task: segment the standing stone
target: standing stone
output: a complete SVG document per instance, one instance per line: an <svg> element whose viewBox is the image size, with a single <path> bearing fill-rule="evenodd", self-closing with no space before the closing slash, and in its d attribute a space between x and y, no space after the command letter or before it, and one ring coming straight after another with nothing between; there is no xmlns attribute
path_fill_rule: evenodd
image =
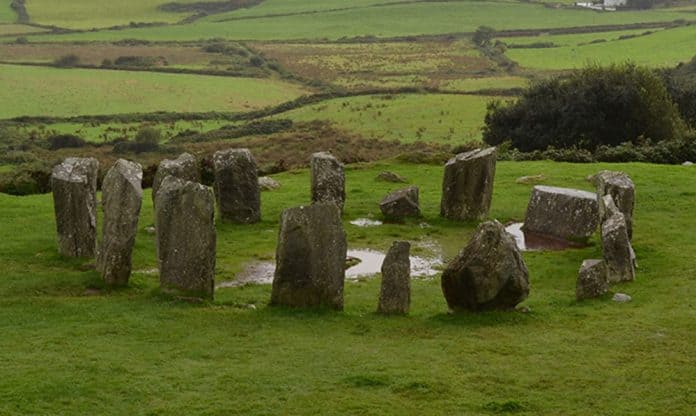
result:
<svg viewBox="0 0 696 416"><path fill-rule="evenodd" d="M407 217L420 217L421 215L419 204L419 191L418 187L412 186L407 188L394 191L385 197L380 204L380 210L387 219L399 221Z"/></svg>
<svg viewBox="0 0 696 416"><path fill-rule="evenodd" d="M214 199L212 191L207 187L198 183L187 181L168 175L162 182L156 197L156 219L157 249L160 272L160 285L163 291L188 296L205 297L212 298L214 293L214 281L216 246L216 236L214 220Z"/></svg>
<svg viewBox="0 0 696 416"><path fill-rule="evenodd" d="M448 265L442 275L441 286L450 310L455 311L465 310L476 311L494 309L511 309L528 297L529 289L528 270L512 235L507 233L504 226L497 221L490 221L480 224L467 246Z"/></svg>
<svg viewBox="0 0 696 416"><path fill-rule="evenodd" d="M132 252L137 232L138 222L142 201L142 181L143 173L141 165L120 158L109 171L105 177L102 186L102 205L104 214L102 232L102 240L99 250L97 266L106 284L124 286L128 284L132 263Z"/></svg>
<svg viewBox="0 0 696 416"><path fill-rule="evenodd" d="M598 198L598 205L600 216L600 225L604 223L610 217L619 212L620 212L614 201L613 197L609 194L603 196Z"/></svg>
<svg viewBox="0 0 696 416"><path fill-rule="evenodd" d="M408 314L410 305L410 243L403 241L395 241L388 252L383 262L381 269L382 279L378 310L379 313L388 314Z"/></svg>
<svg viewBox="0 0 696 416"><path fill-rule="evenodd" d="M586 299L599 297L607 293L609 288L607 278L607 268L606 263L602 260L596 260L584 260L579 271L576 286L576 298L578 301Z"/></svg>
<svg viewBox="0 0 696 416"><path fill-rule="evenodd" d="M170 175L186 181L196 182L200 182L200 175L196 159L194 156L188 153L183 153L175 160L165 159L160 163L154 178L152 188L152 195L153 203L156 199L156 195L165 177Z"/></svg>
<svg viewBox="0 0 696 416"><path fill-rule="evenodd" d="M51 183L56 221L59 253L65 256L76 257L94 257L96 249L96 197L98 169L99 165L97 160L93 158L67 158L64 162L54 167L51 176Z"/></svg>
<svg viewBox="0 0 696 416"><path fill-rule="evenodd" d="M584 240L590 237L596 230L599 222L598 204L596 194L590 192L574 189L538 185L534 187L527 209L523 229L525 231L553 236L569 240Z"/></svg>
<svg viewBox="0 0 696 416"><path fill-rule="evenodd" d="M215 195L220 217L223 221L247 224L259 222L261 218L260 190L258 180L258 171L255 159L248 149L230 149L216 152L213 158L215 173L215 180L214 185Z"/></svg>
<svg viewBox="0 0 696 416"><path fill-rule="evenodd" d="M345 181L344 166L333 156L327 152L320 152L312 154L311 165L311 190L313 203L322 202L328 202L335 203L342 212L345 201Z"/></svg>
<svg viewBox="0 0 696 416"><path fill-rule="evenodd" d="M495 148L491 147L483 150L479 149L457 155L446 163L442 187L441 210L441 216L454 220L477 220L487 217L491 204L495 173L497 152Z"/></svg>
<svg viewBox="0 0 696 416"><path fill-rule="evenodd" d="M611 195L617 208L622 212L625 217L629 239L632 239L633 229L632 221L635 202L635 185L629 176L625 172L609 171L604 170L598 173L594 178L597 189L597 195L599 199L607 195ZM600 203L600 216L603 216L602 207Z"/></svg>
<svg viewBox="0 0 696 416"><path fill-rule="evenodd" d="M605 221L602 225L602 230L601 235L604 257L608 270L608 281L612 283L616 282L629 281L634 280L635 274L635 269L634 265L635 257L628 235L626 222L623 213L617 212Z"/></svg>
<svg viewBox="0 0 696 416"><path fill-rule="evenodd" d="M343 310L343 294L347 248L346 236L342 226L338 206L333 203L317 203L312 205L287 209L281 214L279 235L276 256L276 267L272 289L271 304L295 307L307 307L324 306L338 310Z"/></svg>

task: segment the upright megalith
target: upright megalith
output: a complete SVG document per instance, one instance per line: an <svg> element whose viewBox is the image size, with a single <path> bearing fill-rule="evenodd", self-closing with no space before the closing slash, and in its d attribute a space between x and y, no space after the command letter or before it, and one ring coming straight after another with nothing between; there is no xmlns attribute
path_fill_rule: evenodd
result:
<svg viewBox="0 0 696 416"><path fill-rule="evenodd" d="M276 256L276 267L272 289L271 304L295 307L312 307L323 306L338 310L343 310L343 294L347 248L346 236L343 229L338 205L329 202L287 209L281 214Z"/></svg>
<svg viewBox="0 0 696 416"><path fill-rule="evenodd" d="M511 309L527 298L529 291L528 270L513 236L505 231L505 227L499 221L490 221L480 224L469 243L447 266L442 275L441 286L449 308L453 311L465 310L476 311L494 309Z"/></svg>
<svg viewBox="0 0 696 416"><path fill-rule="evenodd" d="M344 166L334 156L327 152L320 152L312 154L311 163L311 198L313 203L322 202L329 202L337 205L342 212L345 202L345 179Z"/></svg>
<svg viewBox="0 0 696 416"><path fill-rule="evenodd" d="M609 287L608 283L607 268L606 263L602 260L590 259L592 260L584 260L579 271L576 286L576 297L577 301L599 297L607 293Z"/></svg>
<svg viewBox="0 0 696 416"><path fill-rule="evenodd" d="M628 236L627 226L624 215L620 212L616 212L610 217L605 220L602 225L601 236L604 259L607 265L608 273L608 280L610 283L635 280L635 255Z"/></svg>
<svg viewBox="0 0 696 416"><path fill-rule="evenodd" d="M176 159L165 159L161 161L159 165L153 181L152 190L152 196L153 202L156 201L156 195L162 183L167 176L173 176L186 181L197 182L201 180L197 162L195 157L188 153L183 153Z"/></svg>
<svg viewBox="0 0 696 416"><path fill-rule="evenodd" d="M157 250L160 273L160 284L163 291L188 296L213 298L214 290L214 279L216 248L216 234L214 220L214 197L212 191L207 187L198 183L187 181L168 175L162 182L156 197L156 226Z"/></svg>
<svg viewBox="0 0 696 416"><path fill-rule="evenodd" d="M527 209L523 229L528 232L543 234L569 240L584 240L588 238L596 231L599 221L598 204L596 195L590 192L574 189L538 185L534 187Z"/></svg>
<svg viewBox="0 0 696 416"><path fill-rule="evenodd" d="M414 186L397 190L384 197L380 203L380 209L383 215L389 220L400 221L408 217L420 217L421 213L419 205L419 188Z"/></svg>
<svg viewBox="0 0 696 416"><path fill-rule="evenodd" d="M408 314L410 305L410 243L403 241L394 241L385 258L381 267L382 278L378 309L378 313L389 314Z"/></svg>
<svg viewBox="0 0 696 416"><path fill-rule="evenodd" d="M446 163L445 168L442 188L441 207L441 216L453 220L475 220L487 217L491 204L496 165L497 150L492 147L485 149L478 149L457 155Z"/></svg>
<svg viewBox="0 0 696 416"><path fill-rule="evenodd" d="M102 239L98 252L97 266L105 282L109 285L124 286L128 284L132 263L132 252L137 232L138 220L142 202L142 181L143 173L141 165L120 158L108 172L102 183L102 200L103 216Z"/></svg>
<svg viewBox="0 0 696 416"><path fill-rule="evenodd" d="M635 202L635 185L629 176L625 172L603 170L594 176L594 180L597 190L597 197L599 199L607 195L611 195L616 206L624 216L626 223L628 236L631 240L633 232L633 214ZM602 205L600 202L600 216L608 217L602 211Z"/></svg>
<svg viewBox="0 0 696 416"><path fill-rule="evenodd" d="M260 222L261 214L260 189L258 179L258 169L254 157L248 149L230 149L214 153L213 159L215 174L214 188L216 201L220 217L223 221L246 224Z"/></svg>
<svg viewBox="0 0 696 416"><path fill-rule="evenodd" d="M61 164L54 166L51 177L51 183L56 221L59 252L63 255L73 257L94 257L96 249L96 200L97 180L99 164L95 158L67 158Z"/></svg>

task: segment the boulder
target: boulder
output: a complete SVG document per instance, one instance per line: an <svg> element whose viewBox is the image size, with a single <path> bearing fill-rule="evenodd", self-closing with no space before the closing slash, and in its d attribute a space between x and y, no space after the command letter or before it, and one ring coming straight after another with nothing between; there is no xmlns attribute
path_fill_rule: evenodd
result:
<svg viewBox="0 0 696 416"><path fill-rule="evenodd" d="M381 267L382 278L378 309L378 313L389 314L408 314L410 305L410 243L403 241L394 241L385 258Z"/></svg>
<svg viewBox="0 0 696 416"><path fill-rule="evenodd" d="M387 219L399 221L407 217L420 217L421 214L419 206L419 188L412 186L407 188L394 191L385 197L380 204L380 210Z"/></svg>
<svg viewBox="0 0 696 416"><path fill-rule="evenodd" d="M629 302L633 299L630 295L622 293L615 293L612 299L614 302L623 303Z"/></svg>
<svg viewBox="0 0 696 416"><path fill-rule="evenodd" d="M527 208L523 231L553 236L569 240L585 240L591 236L597 228L599 222L598 205L596 194L590 192L574 189L538 185L533 188L531 197Z"/></svg>
<svg viewBox="0 0 696 416"><path fill-rule="evenodd" d="M96 199L97 181L99 162L93 158L67 158L60 164L54 167L51 176L51 185L53 197L57 231L58 248L61 255L73 257L94 257L96 249L96 241L97 203Z"/></svg>
<svg viewBox="0 0 696 416"><path fill-rule="evenodd" d="M607 278L607 268L606 263L602 260L593 260L584 260L579 271L576 286L576 298L578 301L586 299L599 297L606 294L609 288Z"/></svg>
<svg viewBox="0 0 696 416"><path fill-rule="evenodd" d="M311 163L311 191L313 203L322 202L328 202L335 203L342 212L345 201L345 181L344 166L333 156L327 152L320 152L312 154Z"/></svg>
<svg viewBox="0 0 696 416"><path fill-rule="evenodd" d="M608 280L610 283L634 280L635 274L635 255L628 236L626 221L622 213L618 212L606 219L602 225L601 235L604 259L607 264L608 272Z"/></svg>
<svg viewBox="0 0 696 416"><path fill-rule="evenodd" d="M607 195L611 195L617 208L622 212L625 217L629 239L632 239L633 230L632 221L635 202L635 185L629 176L625 172L609 171L604 170L594 176L597 192L597 198L601 198ZM605 216L602 211L602 206L600 203L600 216Z"/></svg>
<svg viewBox="0 0 696 416"><path fill-rule="evenodd" d="M604 223L608 218L619 212L620 212L614 201L613 197L609 194L603 196L598 198L598 205L600 216L600 225Z"/></svg>
<svg viewBox="0 0 696 416"><path fill-rule="evenodd" d="M214 281L216 246L216 236L214 220L214 197L212 191L207 187L198 183L187 181L168 175L162 182L156 197L156 228L157 250L160 273L160 286L164 292L190 296L212 298L214 293Z"/></svg>
<svg viewBox="0 0 696 416"><path fill-rule="evenodd" d="M160 163L154 178L152 188L152 195L153 203L156 199L156 195L165 177L170 175L186 181L196 182L200 182L201 180L197 162L195 157L188 153L184 153L177 157L179 158L173 160L167 159L162 160Z"/></svg>
<svg viewBox="0 0 696 416"><path fill-rule="evenodd" d="M518 177L515 182L518 184L534 184L546 181L546 176L542 174L537 174L539 175L533 175Z"/></svg>
<svg viewBox="0 0 696 416"><path fill-rule="evenodd" d="M408 181L402 176L394 172L388 171L382 171L384 172L380 172L376 178L376 180L385 182L398 183L407 183Z"/></svg>
<svg viewBox="0 0 696 416"><path fill-rule="evenodd" d="M213 159L215 171L215 179L214 186L216 200L220 217L223 221L247 224L259 222L261 218L260 190L258 180L258 171L255 159L248 149L231 149L215 152Z"/></svg>
<svg viewBox="0 0 696 416"><path fill-rule="evenodd" d="M276 267L272 289L271 304L295 307L314 307L323 306L338 310L343 310L343 294L347 248L346 236L342 226L339 207L334 203L328 202L286 209L281 215L276 255Z"/></svg>
<svg viewBox="0 0 696 416"><path fill-rule="evenodd" d="M281 186L279 182L272 178L267 176L262 176L264 177L259 177L258 180L259 188L263 191L272 191L277 189Z"/></svg>
<svg viewBox="0 0 696 416"><path fill-rule="evenodd" d="M487 216L490 208L494 182L497 152L495 148L478 149L457 155L446 163L445 168L442 188L441 209L441 216L454 220L478 220Z"/></svg>
<svg viewBox="0 0 696 416"><path fill-rule="evenodd" d="M480 224L467 246L448 264L442 275L441 286L449 308L453 311L467 310L474 311L497 309L510 310L527 298L529 291L528 270L512 235L506 232L504 226L497 221L490 221Z"/></svg>
<svg viewBox="0 0 696 416"><path fill-rule="evenodd" d="M124 286L128 284L132 263L132 253L138 226L138 222L142 201L142 181L143 173L141 165L120 158L105 176L102 186L102 202L103 214L102 239L99 249L97 266L106 284Z"/></svg>

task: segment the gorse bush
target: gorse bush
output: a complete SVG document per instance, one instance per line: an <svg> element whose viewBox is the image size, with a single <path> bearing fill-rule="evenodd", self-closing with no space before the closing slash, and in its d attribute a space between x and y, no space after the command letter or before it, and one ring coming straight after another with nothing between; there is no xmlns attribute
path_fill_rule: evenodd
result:
<svg viewBox="0 0 696 416"><path fill-rule="evenodd" d="M493 146L510 140L512 147L524 152L553 148L574 148L592 151L603 145L614 146L627 142L635 142L641 137L647 137L657 141L681 138L685 132L685 124L660 77L650 70L628 63L604 68L595 66L575 71L565 78L557 77L535 83L515 102L505 103L496 101L489 104L483 131L483 140Z"/></svg>
<svg viewBox="0 0 696 416"><path fill-rule="evenodd" d="M80 57L75 54L68 54L57 58L54 62L54 66L61 67L74 67L80 64Z"/></svg>
<svg viewBox="0 0 696 416"><path fill-rule="evenodd" d="M69 134L60 134L48 137L48 145L50 150L55 150L65 148L78 148L86 146L87 144L83 139L75 135Z"/></svg>

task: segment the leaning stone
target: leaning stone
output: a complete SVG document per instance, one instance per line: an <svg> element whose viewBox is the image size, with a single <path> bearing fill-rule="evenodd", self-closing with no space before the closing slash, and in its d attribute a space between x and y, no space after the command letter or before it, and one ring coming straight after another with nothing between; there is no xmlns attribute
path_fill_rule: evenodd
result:
<svg viewBox="0 0 696 416"><path fill-rule="evenodd" d="M388 314L408 314L410 305L410 243L403 241L395 241L388 252L383 262L381 269L382 279L378 310L379 313Z"/></svg>
<svg viewBox="0 0 696 416"><path fill-rule="evenodd" d="M584 260L579 271L576 287L576 297L577 301L586 299L599 297L607 293L608 290L607 271L606 263L602 260Z"/></svg>
<svg viewBox="0 0 696 416"><path fill-rule="evenodd" d="M635 202L635 185L629 176L625 172L609 171L604 170L598 173L595 178L598 199L606 195L611 195L617 208L624 214L626 222L629 239L632 239L633 230L632 221ZM601 210L602 207L600 203L600 216L605 216Z"/></svg>
<svg viewBox="0 0 696 416"><path fill-rule="evenodd" d="M380 173L379 174L376 178L379 182L380 181L395 183L407 183L407 179L402 176L394 172L388 171L384 171Z"/></svg>
<svg viewBox="0 0 696 416"><path fill-rule="evenodd" d="M311 165L311 184L312 202L328 202L335 203L342 212L345 201L345 181L344 166L333 156L329 153L325 152L321 152L312 154Z"/></svg>
<svg viewBox="0 0 696 416"><path fill-rule="evenodd" d="M495 174L497 153L495 148L491 147L483 150L479 149L457 155L446 163L442 187L441 210L441 216L454 220L477 220L487 216L490 208Z"/></svg>
<svg viewBox="0 0 696 416"><path fill-rule="evenodd" d="M613 296L612 300L619 303L624 303L629 302L633 299L632 298L631 296L623 293L617 293Z"/></svg>
<svg viewBox="0 0 696 416"><path fill-rule="evenodd" d="M248 224L260 221L261 213L260 190L258 180L258 171L255 159L248 149L228 149L230 150L219 151L214 154L215 180L214 185L215 195L220 217L224 221Z"/></svg>
<svg viewBox="0 0 696 416"><path fill-rule="evenodd" d="M277 189L281 186L279 182L272 178L267 176L263 176L258 178L258 182L259 186L262 191L272 191Z"/></svg>
<svg viewBox="0 0 696 416"><path fill-rule="evenodd" d="M214 196L209 188L198 183L187 181L168 175L162 183L156 198L156 221L157 249L160 272L160 285L163 291L180 295L212 298L214 293L214 281L216 246L216 236L214 220Z"/></svg>
<svg viewBox="0 0 696 416"><path fill-rule="evenodd" d="M280 229L276 254L276 268L273 282L271 304L295 307L312 307L323 306L338 310L343 310L343 295L347 247L346 236L342 226L339 207L333 203L317 203L312 205L287 209L281 214Z"/></svg>
<svg viewBox="0 0 696 416"><path fill-rule="evenodd" d="M64 162L54 167L51 176L51 183L56 221L59 252L64 256L77 257L94 257L96 249L96 197L98 169L99 165L97 160L93 158L67 158Z"/></svg>
<svg viewBox="0 0 696 416"><path fill-rule="evenodd" d="M419 189L414 186L413 186L395 191L386 196L380 203L380 210L387 219L399 221L407 217L420 217L421 214L419 206Z"/></svg>
<svg viewBox="0 0 696 416"><path fill-rule="evenodd" d="M596 194L590 192L574 189L537 185L533 189L526 213L523 229L524 231L553 236L569 240L584 240L590 237L596 230L599 222L598 205Z"/></svg>
<svg viewBox="0 0 696 416"><path fill-rule="evenodd" d="M453 311L465 310L476 311L494 309L514 309L516 305L527 298L529 291L528 270L512 235L507 233L504 226L497 221L488 221L479 225L468 245L448 265L442 275L441 286L449 308Z"/></svg>
<svg viewBox="0 0 696 416"><path fill-rule="evenodd" d="M200 175L196 159L194 156L188 153L183 153L178 158L173 160L167 159L162 160L160 163L154 178L152 188L152 195L153 203L156 199L156 195L165 177L170 175L186 181L196 182L200 182Z"/></svg>
<svg viewBox="0 0 696 416"><path fill-rule="evenodd" d="M601 235L604 258L608 268L608 281L612 283L616 282L629 281L634 280L635 274L635 270L634 265L635 257L627 232L626 222L622 213L617 212L603 223Z"/></svg>
<svg viewBox="0 0 696 416"><path fill-rule="evenodd" d="M110 285L127 285L130 277L132 264L132 252L137 232L138 222L142 201L142 180L143 174L142 167L138 164L120 158L109 171L105 177L102 186L103 223L102 232L103 236L99 250L97 266L105 282Z"/></svg>

